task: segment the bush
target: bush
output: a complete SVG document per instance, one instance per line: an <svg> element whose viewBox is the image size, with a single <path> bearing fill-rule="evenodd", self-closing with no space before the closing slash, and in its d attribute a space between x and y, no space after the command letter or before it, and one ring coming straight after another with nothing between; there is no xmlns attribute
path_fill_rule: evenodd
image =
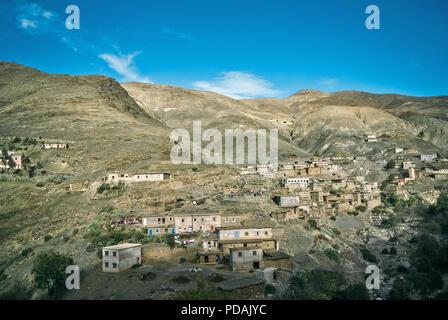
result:
<svg viewBox="0 0 448 320"><path fill-rule="evenodd" d="M365 206L359 205L361 206L357 206L356 209L357 210L361 212L365 212L367 208L365 207L367 206Z"/></svg>
<svg viewBox="0 0 448 320"><path fill-rule="evenodd" d="M389 253L389 252L388 248L384 248L381 252L381 254L383 254L388 255Z"/></svg>
<svg viewBox="0 0 448 320"><path fill-rule="evenodd" d="M373 254L367 249L364 248L359 250L361 251L364 260L365 260L372 263L376 263L378 262L376 256Z"/></svg>
<svg viewBox="0 0 448 320"><path fill-rule="evenodd" d="M66 180L68 178L61 176L53 176L55 177L51 177L47 179L47 182L50 182L55 184L59 184Z"/></svg>
<svg viewBox="0 0 448 320"><path fill-rule="evenodd" d="M101 184L97 189L97 192L101 194L102 193L105 191L110 190L110 185L106 183Z"/></svg>
<svg viewBox="0 0 448 320"><path fill-rule="evenodd" d="M339 262L340 258L338 252L330 248L328 248L324 250L324 254L330 259L334 261Z"/></svg>
<svg viewBox="0 0 448 320"><path fill-rule="evenodd" d="M59 289L64 288L66 276L67 276L65 272L67 266L75 264L72 258L66 255L53 251L48 251L50 252L40 254L35 258L32 269L32 273L34 277L35 286L39 289L46 291L48 295L56 299L58 296Z"/></svg>
<svg viewBox="0 0 448 320"><path fill-rule="evenodd" d="M47 242L53 238L51 235L46 235L44 238L44 242Z"/></svg>
<svg viewBox="0 0 448 320"><path fill-rule="evenodd" d="M33 252L33 248L29 247L31 248L27 248L21 251L21 256L25 257L29 255L29 254Z"/></svg>
<svg viewBox="0 0 448 320"><path fill-rule="evenodd" d="M389 253L392 255L397 255L397 249L394 247L391 248Z"/></svg>
<svg viewBox="0 0 448 320"><path fill-rule="evenodd" d="M97 257L100 259L104 258L103 257L102 252L103 252L102 248L98 248L97 253Z"/></svg>
<svg viewBox="0 0 448 320"><path fill-rule="evenodd" d="M333 221L336 221L336 216L332 216L329 218Z"/></svg>
<svg viewBox="0 0 448 320"><path fill-rule="evenodd" d="M30 298L30 295L27 289L23 284L19 282L15 282L11 289L10 289L6 292L0 297L0 300L26 300Z"/></svg>

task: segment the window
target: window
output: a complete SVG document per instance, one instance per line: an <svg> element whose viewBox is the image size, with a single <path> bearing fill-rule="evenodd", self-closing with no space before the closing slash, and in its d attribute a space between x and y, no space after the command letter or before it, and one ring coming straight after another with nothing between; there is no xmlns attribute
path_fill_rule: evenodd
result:
<svg viewBox="0 0 448 320"><path fill-rule="evenodd" d="M238 252L238 257L242 257L242 252Z"/></svg>
<svg viewBox="0 0 448 320"><path fill-rule="evenodd" d="M213 221L216 221L216 217L213 217Z"/></svg>
<svg viewBox="0 0 448 320"><path fill-rule="evenodd" d="M156 233L159 233L159 229L157 227L155 230Z"/></svg>
<svg viewBox="0 0 448 320"><path fill-rule="evenodd" d="M108 256L109 255L109 251L105 251L105 255Z"/></svg>
<svg viewBox="0 0 448 320"><path fill-rule="evenodd" d="M105 267L108 268L109 267L109 263L107 262L105 262Z"/></svg>
<svg viewBox="0 0 448 320"><path fill-rule="evenodd" d="M185 220L183 219L180 221L185 222Z"/></svg>
<svg viewBox="0 0 448 320"><path fill-rule="evenodd" d="M112 264L113 268L116 268L118 266L116 265L118 264L114 263Z"/></svg>
<svg viewBox="0 0 448 320"><path fill-rule="evenodd" d="M265 235L268 235L268 231L265 231Z"/></svg>
<svg viewBox="0 0 448 320"><path fill-rule="evenodd" d="M249 232L245 232L245 236L248 236L249 234Z"/></svg>
<svg viewBox="0 0 448 320"><path fill-rule="evenodd" d="M225 222L229 222L229 218L227 218L226 217Z"/></svg>
<svg viewBox="0 0 448 320"><path fill-rule="evenodd" d="M236 220L236 218L232 218L232 222L235 222Z"/></svg>
<svg viewBox="0 0 448 320"><path fill-rule="evenodd" d="M256 256L257 255L257 251L254 250L253 252L253 256Z"/></svg>
<svg viewBox="0 0 448 320"><path fill-rule="evenodd" d="M117 252L114 251L113 254L114 258L115 257L117 256Z"/></svg>

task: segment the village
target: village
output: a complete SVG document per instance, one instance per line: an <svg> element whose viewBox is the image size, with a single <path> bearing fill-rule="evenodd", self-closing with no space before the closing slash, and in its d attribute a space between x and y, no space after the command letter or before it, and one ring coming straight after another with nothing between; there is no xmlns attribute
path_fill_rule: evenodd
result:
<svg viewBox="0 0 448 320"><path fill-rule="evenodd" d="M138 199L141 192L155 195L141 203L131 206L134 200L124 200L129 208L98 213L105 217L99 230L107 230L105 237L115 230L124 230L146 235L143 242L118 241L113 244L92 241L98 249L102 272L109 274L123 273L136 268L154 267L167 262L185 266L189 272L197 273L205 270L213 275L230 277L220 285L228 289L242 289L256 285L267 284L281 287L298 269L295 245L302 246L307 253L323 240L336 247L335 242L326 230L337 231L335 223L343 223L345 218L352 218L359 222L359 229L370 228L370 232L385 235L381 227L390 213L383 208L384 195L396 195L406 200L418 191L421 197L430 196L433 185L448 179L448 160L436 154L423 154L411 148L395 147L389 149L379 157L363 156L331 157L314 157L308 160L282 161L278 166L266 165L247 165L221 169L224 174L219 182L208 188L209 192L202 193L184 191L177 195L175 189L161 199L160 194L170 186L175 185L181 174L192 179L196 176L208 175L206 169L189 168L187 174L175 170L155 172L125 172L113 171L95 181L78 181L74 176L62 185L69 194L89 194L91 200L104 203L130 193ZM3 177L10 175L12 170L24 169L35 162L27 156L24 164L20 150L8 151L2 150L0 161ZM44 152L51 158L53 152L59 152L59 157L80 147L75 144L69 148L69 143L49 143L41 141L35 152ZM295 228L305 228L313 234L314 241L308 244L296 243L291 234ZM370 135L365 137L365 143L377 143L377 137ZM424 180L425 184L431 187L419 187Z"/></svg>

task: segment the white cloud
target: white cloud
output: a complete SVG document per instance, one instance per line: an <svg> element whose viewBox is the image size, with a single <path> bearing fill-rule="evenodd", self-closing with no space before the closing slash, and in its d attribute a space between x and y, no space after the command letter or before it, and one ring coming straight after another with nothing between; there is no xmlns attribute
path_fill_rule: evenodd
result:
<svg viewBox="0 0 448 320"><path fill-rule="evenodd" d="M140 51L125 55L119 54L118 56L113 54L105 53L98 56L108 63L109 67L119 74L124 78L119 81L128 82L138 82L153 83L148 77L141 76L135 66L134 58L142 52Z"/></svg>
<svg viewBox="0 0 448 320"><path fill-rule="evenodd" d="M333 78L323 78L319 83L319 85L323 86L322 89L323 90L335 90L337 85L340 83L339 79Z"/></svg>
<svg viewBox="0 0 448 320"><path fill-rule="evenodd" d="M232 71L228 72L224 72L220 73L220 76L210 81L195 81L193 84L194 87L201 90L211 91L237 99L252 98L259 97L274 96L278 95L280 91L272 89L271 90L272 84L262 78L249 73L237 71Z"/></svg>
<svg viewBox="0 0 448 320"><path fill-rule="evenodd" d="M20 26L24 29L31 28L36 29L37 27L35 22L31 20L27 19L21 19L21 21Z"/></svg>
<svg viewBox="0 0 448 320"><path fill-rule="evenodd" d="M54 15L53 13L49 11L45 11L42 15L47 19L51 19Z"/></svg>
<svg viewBox="0 0 448 320"><path fill-rule="evenodd" d="M337 82L338 84L338 79L331 78L329 79L322 79L320 83L322 85L328 86L331 87L335 85Z"/></svg>
<svg viewBox="0 0 448 320"><path fill-rule="evenodd" d="M50 20L57 15L49 10L45 10L42 6L36 3L28 3L24 1L16 8L18 13L16 17L18 23L18 27L23 29L28 32L33 33L37 32L37 30L44 31L49 31L54 32L54 25Z"/></svg>

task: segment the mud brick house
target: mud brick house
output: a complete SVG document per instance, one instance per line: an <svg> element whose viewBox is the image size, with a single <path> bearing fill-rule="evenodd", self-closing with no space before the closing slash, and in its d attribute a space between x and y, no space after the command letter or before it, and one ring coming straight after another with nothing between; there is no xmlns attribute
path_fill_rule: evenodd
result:
<svg viewBox="0 0 448 320"><path fill-rule="evenodd" d="M437 154L421 154L420 156L420 160L423 161L431 161L437 158Z"/></svg>
<svg viewBox="0 0 448 320"><path fill-rule="evenodd" d="M278 206L283 207L294 207L299 206L299 197L295 196L276 196L275 198L274 196L274 201Z"/></svg>
<svg viewBox="0 0 448 320"><path fill-rule="evenodd" d="M304 177L302 178L286 178L282 180L282 185L289 188L299 188L303 189L308 188L309 184L309 178Z"/></svg>
<svg viewBox="0 0 448 320"><path fill-rule="evenodd" d="M264 267L271 267L279 269L292 269L292 267L291 256L281 251L275 250L264 250L263 260L264 264Z"/></svg>
<svg viewBox="0 0 448 320"><path fill-rule="evenodd" d="M14 169L21 169L22 167L22 160L20 155L16 155L12 152L8 152L8 155L9 157L14 163L15 164ZM0 150L0 168L10 168L9 163L9 162L6 158L5 160Z"/></svg>
<svg viewBox="0 0 448 320"><path fill-rule="evenodd" d="M251 247L237 248L231 248L230 251L229 265L232 269L232 271L237 272L247 272L251 270L255 270L260 269L264 267L263 262L263 248L256 246Z"/></svg>
<svg viewBox="0 0 448 320"><path fill-rule="evenodd" d="M223 253L218 250L212 250L208 251L198 251L197 255L197 259L198 263L203 264L218 264L223 260L222 258L222 254Z"/></svg>
<svg viewBox="0 0 448 320"><path fill-rule="evenodd" d="M121 244L112 246L104 247L102 253L103 258L102 267L104 272L119 272L128 269L137 264L141 264L142 250L141 244L128 243Z"/></svg>
<svg viewBox="0 0 448 320"><path fill-rule="evenodd" d="M217 228L221 227L221 215L218 213L214 214L200 213L193 214L186 214L176 215L174 218L174 222L176 233L195 232L215 231Z"/></svg>
<svg viewBox="0 0 448 320"><path fill-rule="evenodd" d="M259 227L261 228L253 227L248 227L243 226L239 227L224 227L218 229L218 235L219 249L226 255L230 253L230 249L235 248L242 248L252 246L257 246L263 249L278 249L278 241L273 238L272 229L271 227Z"/></svg>
<svg viewBox="0 0 448 320"><path fill-rule="evenodd" d="M124 174L112 173L114 174L109 174L107 180L106 178L106 182L113 183L118 183L119 181L131 183L134 182L161 181L162 181L170 179L170 174L168 173L154 173L138 174L134 175Z"/></svg>

